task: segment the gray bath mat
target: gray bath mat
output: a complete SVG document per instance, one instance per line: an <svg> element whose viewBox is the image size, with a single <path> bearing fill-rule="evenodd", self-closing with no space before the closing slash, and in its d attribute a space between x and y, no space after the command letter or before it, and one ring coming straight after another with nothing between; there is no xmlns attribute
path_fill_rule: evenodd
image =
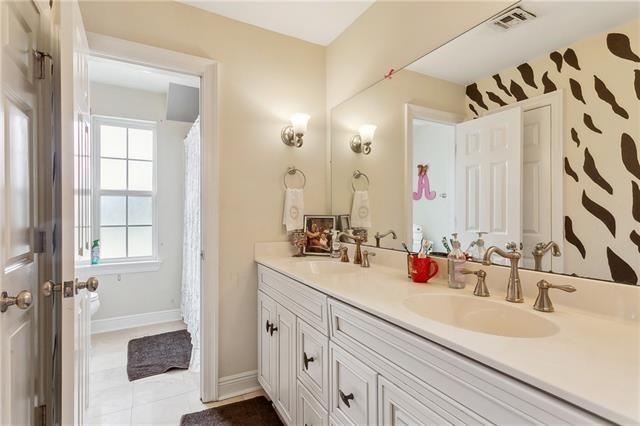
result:
<svg viewBox="0 0 640 426"><path fill-rule="evenodd" d="M232 425L237 426L281 426L282 424L271 403L265 397L261 396L248 400L213 408L198 412L183 415L180 422L180 426L203 426L207 425L224 426L228 426Z"/></svg>
<svg viewBox="0 0 640 426"><path fill-rule="evenodd" d="M191 338L188 330L181 330L129 340L128 347L127 372L129 381L135 380L164 373L172 369L188 369L189 367L192 349Z"/></svg>

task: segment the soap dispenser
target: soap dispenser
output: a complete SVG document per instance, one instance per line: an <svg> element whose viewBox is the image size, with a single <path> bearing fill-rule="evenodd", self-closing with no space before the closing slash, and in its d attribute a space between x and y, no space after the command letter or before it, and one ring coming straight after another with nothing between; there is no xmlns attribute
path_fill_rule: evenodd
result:
<svg viewBox="0 0 640 426"><path fill-rule="evenodd" d="M477 232L478 238L475 242L476 252L475 260L479 261L483 261L485 253L486 253L485 242L482 236L488 232Z"/></svg>
<svg viewBox="0 0 640 426"><path fill-rule="evenodd" d="M451 241L452 249L448 256L448 284L450 288L459 289L465 288L466 282L465 276L463 272L466 261L466 257L461 248L461 244L457 237L457 233L452 233L453 238Z"/></svg>
<svg viewBox="0 0 640 426"><path fill-rule="evenodd" d="M331 242L331 248L330 257L333 258L339 258L341 255L341 244L339 240L339 231L337 230L332 230L331 235L332 235Z"/></svg>

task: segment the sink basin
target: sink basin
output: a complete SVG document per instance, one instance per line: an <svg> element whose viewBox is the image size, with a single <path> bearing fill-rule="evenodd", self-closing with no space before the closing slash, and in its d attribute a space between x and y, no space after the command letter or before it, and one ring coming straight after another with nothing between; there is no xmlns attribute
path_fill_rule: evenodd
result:
<svg viewBox="0 0 640 426"><path fill-rule="evenodd" d="M476 332L507 337L534 338L546 337L557 333L558 327L552 322L535 314L519 308L471 296L440 294L423 294L410 297L404 301L404 305L413 312L426 318L456 327Z"/></svg>
<svg viewBox="0 0 640 426"><path fill-rule="evenodd" d="M360 267L349 263L336 262L332 261L307 261L298 263L295 267L297 269L302 273L313 274L340 275L354 273L358 272Z"/></svg>

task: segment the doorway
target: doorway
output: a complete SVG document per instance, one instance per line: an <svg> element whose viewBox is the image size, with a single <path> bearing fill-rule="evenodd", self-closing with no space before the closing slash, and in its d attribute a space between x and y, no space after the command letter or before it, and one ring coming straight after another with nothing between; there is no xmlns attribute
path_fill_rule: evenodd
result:
<svg viewBox="0 0 640 426"><path fill-rule="evenodd" d="M164 421L204 407L200 400L200 292L201 288L200 161L200 81L199 77L97 56L88 56L90 148L77 154L76 196L76 274L82 281L94 275L100 283L98 290L90 294L83 319L88 323L89 335L86 352L86 417L90 423L114 422L127 423L126 418L135 423ZM173 358L167 358L167 347L171 347Z"/></svg>

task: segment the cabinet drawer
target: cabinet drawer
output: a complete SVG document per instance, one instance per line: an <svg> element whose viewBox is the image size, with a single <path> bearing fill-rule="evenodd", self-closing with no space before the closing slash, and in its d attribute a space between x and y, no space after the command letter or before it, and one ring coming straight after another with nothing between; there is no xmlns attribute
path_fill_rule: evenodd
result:
<svg viewBox="0 0 640 426"><path fill-rule="evenodd" d="M325 335L328 335L327 306L327 297L326 295L288 277L280 273L274 271L262 265L258 265L259 289L263 291L292 312L298 317L303 319L309 324Z"/></svg>
<svg viewBox="0 0 640 426"><path fill-rule="evenodd" d="M328 338L298 318L297 323L297 377L316 398L326 407L328 406L329 384Z"/></svg>
<svg viewBox="0 0 640 426"><path fill-rule="evenodd" d="M297 391L297 424L307 426L328 426L328 414L326 410L306 388L301 382L298 382Z"/></svg>
<svg viewBox="0 0 640 426"><path fill-rule="evenodd" d="M329 303L331 319L331 346L334 341L366 361L384 374L383 368L390 372L390 364L394 369L404 371L404 375L444 400L458 406L462 415L471 418L481 416L486 422L500 424L588 424L601 423L602 419L563 401L447 349L424 338L415 335L376 317L332 299Z"/></svg>
<svg viewBox="0 0 640 426"><path fill-rule="evenodd" d="M380 424L392 426L399 425L443 425L464 424L438 406L428 406L420 402L382 376L378 376L378 413Z"/></svg>
<svg viewBox="0 0 640 426"><path fill-rule="evenodd" d="M377 373L359 361L354 357L333 343L330 343L331 386L330 397L330 413L338 423L345 425L376 425L377 412L376 407Z"/></svg>

